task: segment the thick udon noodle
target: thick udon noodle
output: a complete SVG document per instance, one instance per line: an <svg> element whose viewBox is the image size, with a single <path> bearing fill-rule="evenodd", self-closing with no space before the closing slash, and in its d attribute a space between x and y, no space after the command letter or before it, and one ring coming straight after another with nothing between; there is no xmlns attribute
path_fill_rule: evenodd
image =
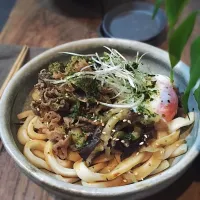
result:
<svg viewBox="0 0 200 200"><path fill-rule="evenodd" d="M168 123L168 131L157 131L157 139L152 139L147 147L144 146L130 156L123 160L120 157L120 152L116 151L115 155L106 156L105 153L95 158L89 166L83 161L78 152L67 149L67 159L63 160L56 156L53 151L53 142L47 139L47 136L36 131L39 126L41 126L38 116L34 115L32 111L26 111L18 115L19 119L25 119L24 123L19 129L17 135L19 141L24 147L23 153L32 164L58 179L70 183L76 183L91 187L107 187L120 186L136 182L159 173L170 167L169 159L173 158L185 153L187 150L187 146L186 141L182 138L180 138L180 127L187 126L194 122L194 113L190 112L186 118L179 117L174 119ZM123 111L119 111L119 109L114 109L111 117L107 121L103 130L109 134L101 136L108 138L113 128L118 121L124 119L127 113L127 109L123 109ZM108 140L104 137L105 145L107 145Z"/></svg>

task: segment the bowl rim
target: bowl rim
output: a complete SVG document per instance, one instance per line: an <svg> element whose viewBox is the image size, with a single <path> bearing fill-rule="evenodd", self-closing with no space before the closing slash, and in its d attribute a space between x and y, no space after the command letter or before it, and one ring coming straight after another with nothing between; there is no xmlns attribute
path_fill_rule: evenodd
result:
<svg viewBox="0 0 200 200"><path fill-rule="evenodd" d="M47 189L50 188L63 193L75 196L84 197L108 197L125 196L130 195L136 193L144 192L146 190L150 190L161 184L163 184L173 178L178 177L192 162L197 156L199 152L200 146L200 134L197 134L195 141L191 148L178 163L162 173L161 174L143 181L128 185L108 188L92 188L68 183L58 180L43 172L28 162L15 143L11 133L10 126L10 122L5 116L9 118L7 108L9 107L8 100L12 96L13 88L15 83L23 74L26 71L32 66L40 60L48 56L54 55L54 54L63 49L68 48L79 47L80 49L86 45L88 46L96 44L98 46L104 46L101 44L108 44L112 45L117 43L127 47L127 48L139 45L139 49L147 49L162 55L162 58L168 59L168 53L163 50L157 48L150 45L135 41L129 40L109 38L94 38L92 39L86 39L63 44L48 50L37 56L30 61L24 65L24 67L17 72L9 83L3 94L0 104L0 126L1 138L6 149L11 156L15 161L20 168L33 180ZM189 78L189 67L181 62L179 65L181 65L182 72ZM199 119L199 112L195 112L195 119ZM197 129L199 133L200 128L200 124L199 123Z"/></svg>

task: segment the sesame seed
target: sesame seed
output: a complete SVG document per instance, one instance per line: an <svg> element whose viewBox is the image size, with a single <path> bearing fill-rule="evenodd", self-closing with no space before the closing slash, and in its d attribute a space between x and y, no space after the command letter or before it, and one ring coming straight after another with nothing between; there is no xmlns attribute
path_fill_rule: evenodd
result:
<svg viewBox="0 0 200 200"><path fill-rule="evenodd" d="M123 122L126 122L127 120L128 119L123 119Z"/></svg>
<svg viewBox="0 0 200 200"><path fill-rule="evenodd" d="M129 147L129 143L125 143L123 144L127 147Z"/></svg>
<svg viewBox="0 0 200 200"><path fill-rule="evenodd" d="M139 145L143 145L144 143L145 142L140 142Z"/></svg>
<svg viewBox="0 0 200 200"><path fill-rule="evenodd" d="M145 138L147 138L147 135L144 135Z"/></svg>
<svg viewBox="0 0 200 200"><path fill-rule="evenodd" d="M111 139L113 139L112 135L110 138Z"/></svg>
<svg viewBox="0 0 200 200"><path fill-rule="evenodd" d="M117 141L119 141L119 138L114 139Z"/></svg>
<svg viewBox="0 0 200 200"><path fill-rule="evenodd" d="M139 174L136 172L133 174L136 176Z"/></svg>
<svg viewBox="0 0 200 200"><path fill-rule="evenodd" d="M102 134L106 134L106 132L102 132Z"/></svg>
<svg viewBox="0 0 200 200"><path fill-rule="evenodd" d="M123 140L120 141L123 143L125 143L125 141Z"/></svg>
<svg viewBox="0 0 200 200"><path fill-rule="evenodd" d="M109 170L108 168L108 172L111 172L110 168Z"/></svg>
<svg viewBox="0 0 200 200"><path fill-rule="evenodd" d="M142 181L145 179L141 178Z"/></svg>
<svg viewBox="0 0 200 200"><path fill-rule="evenodd" d="M112 132L116 132L115 128L114 130L113 128Z"/></svg>
<svg viewBox="0 0 200 200"><path fill-rule="evenodd" d="M35 110L39 111L41 109L38 108Z"/></svg>
<svg viewBox="0 0 200 200"><path fill-rule="evenodd" d="M128 181L125 179L122 181L126 183Z"/></svg>
<svg viewBox="0 0 200 200"><path fill-rule="evenodd" d="M97 122L97 120L94 120L94 122Z"/></svg>
<svg viewBox="0 0 200 200"><path fill-rule="evenodd" d="M130 120L126 121L130 124L131 124L131 121Z"/></svg>
<svg viewBox="0 0 200 200"><path fill-rule="evenodd" d="M102 123L102 127L103 126L106 124Z"/></svg>
<svg viewBox="0 0 200 200"><path fill-rule="evenodd" d="M113 119L119 119L115 116L113 116Z"/></svg>
<svg viewBox="0 0 200 200"><path fill-rule="evenodd" d="M139 155L139 152L137 152L136 155Z"/></svg>

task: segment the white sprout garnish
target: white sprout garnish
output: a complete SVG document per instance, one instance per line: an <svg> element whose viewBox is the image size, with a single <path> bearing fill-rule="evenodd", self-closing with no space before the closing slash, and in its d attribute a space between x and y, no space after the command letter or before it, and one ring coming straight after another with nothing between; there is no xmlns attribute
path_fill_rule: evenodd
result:
<svg viewBox="0 0 200 200"><path fill-rule="evenodd" d="M144 98L142 91L145 91L146 87L146 74L136 69L132 65L133 62L128 61L124 56L120 54L117 50L104 46L109 52L108 54L107 52L101 57L98 53L92 54L88 54L86 55L68 52L62 52L60 53L78 56L89 57L91 58L91 63L85 67L79 72L74 73L73 75L67 76L62 80L47 80L54 84L65 83L69 82L72 80L82 78L89 78L94 79L99 81L102 87L106 87L111 88L114 93L114 97L117 97L117 101L115 103L111 104L100 102L99 103L106 106L116 108L132 108L134 111L137 106L143 102ZM140 57L138 51L135 59L135 63L139 66L141 59L145 54ZM93 71L83 71L90 67L93 67ZM127 66L132 69L127 70Z"/></svg>

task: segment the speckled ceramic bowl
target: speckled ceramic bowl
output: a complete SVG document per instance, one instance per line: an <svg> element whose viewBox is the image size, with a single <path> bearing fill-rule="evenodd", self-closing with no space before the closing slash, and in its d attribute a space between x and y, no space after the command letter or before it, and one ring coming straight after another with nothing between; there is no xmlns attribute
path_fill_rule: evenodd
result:
<svg viewBox="0 0 200 200"><path fill-rule="evenodd" d="M82 53L102 52L104 49L104 45L118 49L121 52L128 57L132 57L135 56L137 51L141 53L148 53L143 60L144 65L143 66L144 70L162 74L169 75L169 65L168 54L164 51L140 42L116 39L89 39L68 43L51 49L38 56L29 62L13 77L5 91L1 100L0 111L0 131L3 142L8 152L16 162L23 172L35 182L44 188L53 193L60 196L71 199L116 199L139 199L148 196L165 188L182 175L199 153L200 145L200 135L199 114L195 100L191 95L189 106L195 109L195 123L191 134L187 137L187 141L189 148L188 152L184 155L175 159L171 168L156 176L137 183L125 186L109 188L90 188L66 183L58 180L46 174L28 162L21 152L22 147L19 144L16 138L17 127L13 123L17 121L16 114L21 111L27 95L37 80L37 73L51 61L57 59L68 59L68 56L59 54L58 52L67 51ZM175 82L182 92L188 82L189 70L187 66L181 62L175 67Z"/></svg>

